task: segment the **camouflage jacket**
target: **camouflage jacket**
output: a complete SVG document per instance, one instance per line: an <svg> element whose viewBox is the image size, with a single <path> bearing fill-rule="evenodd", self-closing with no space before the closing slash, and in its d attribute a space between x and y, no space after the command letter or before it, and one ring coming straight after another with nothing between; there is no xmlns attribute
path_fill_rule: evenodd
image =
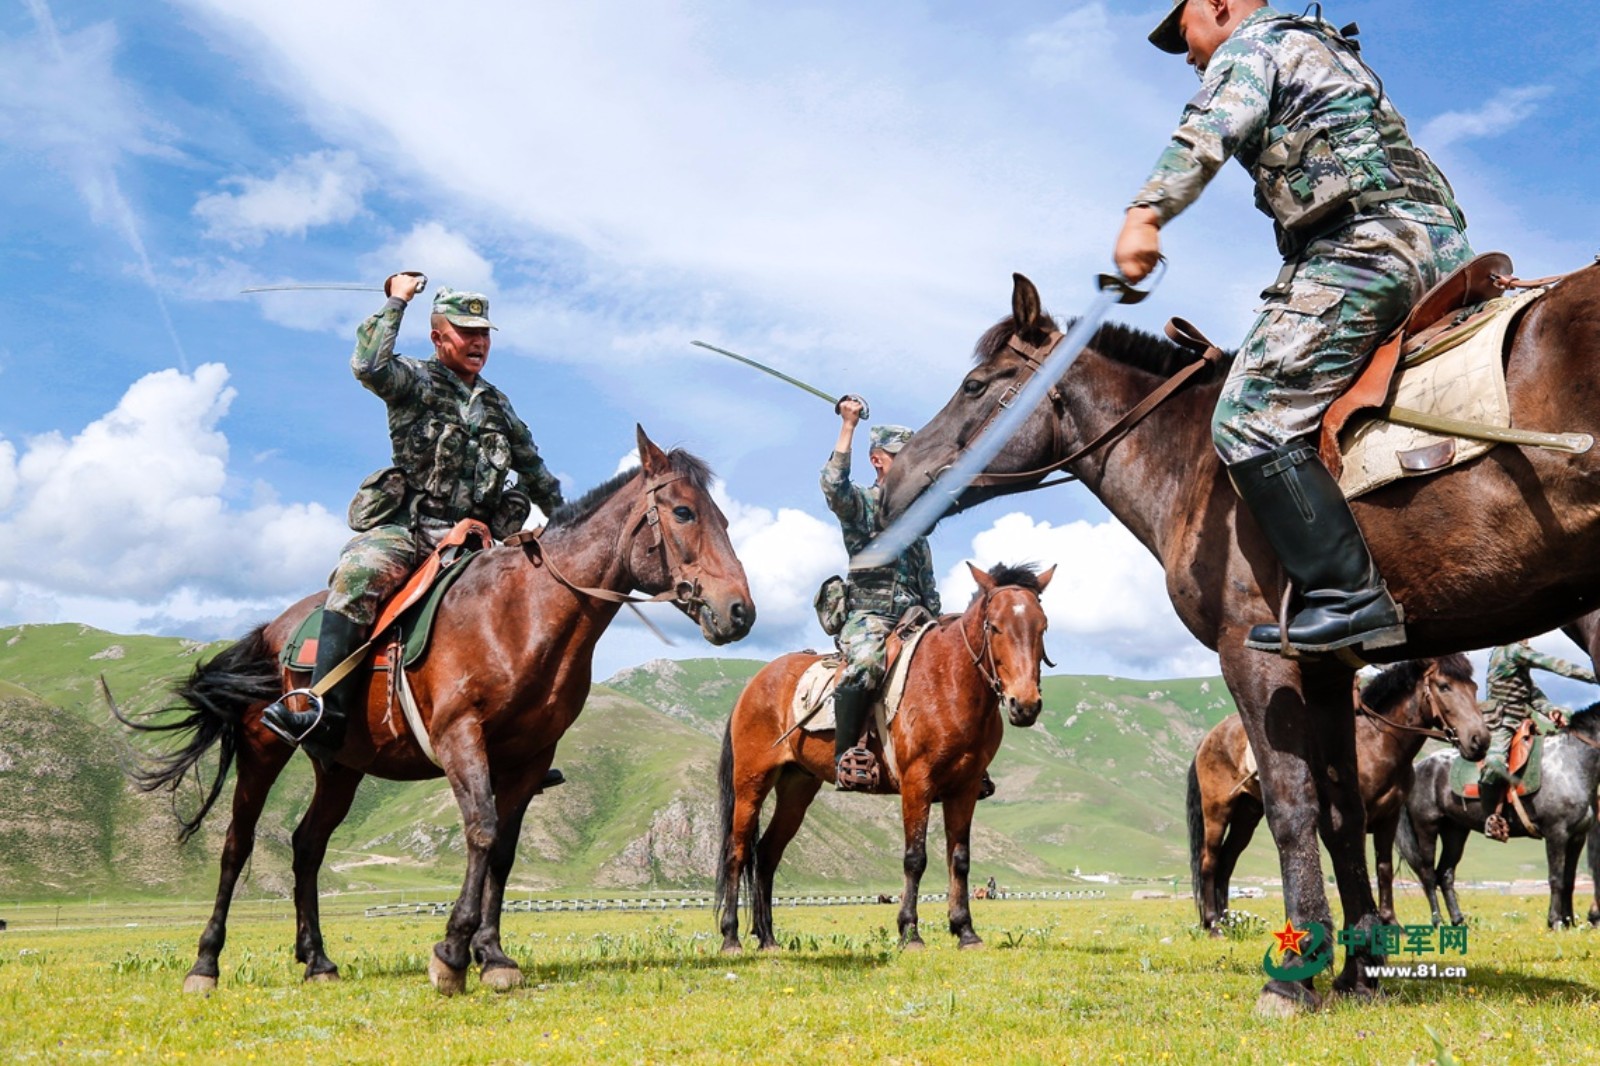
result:
<svg viewBox="0 0 1600 1066"><path fill-rule="evenodd" d="M926 537L917 539L891 566L851 571L849 575L848 609L851 615L866 613L898 618L909 608L920 605L936 616L941 612L941 604L932 568L931 552ZM850 482L851 455L847 452L834 452L822 470L821 487L829 509L839 518L845 546L852 556L864 548L881 529L880 489L876 485L864 489Z"/></svg>
<svg viewBox="0 0 1600 1066"><path fill-rule="evenodd" d="M1486 672L1488 714L1497 726L1503 724L1513 727L1536 711L1547 716L1554 706L1532 680L1531 670L1538 668L1580 681L1596 682L1592 671L1538 651L1521 642L1493 648Z"/></svg>
<svg viewBox="0 0 1600 1066"><path fill-rule="evenodd" d="M1274 218L1286 256L1291 253L1284 227L1297 231L1301 240L1357 219L1400 217L1428 224L1463 225L1447 182L1430 161L1412 145L1403 119L1384 95L1380 82L1356 55L1353 47L1323 22L1287 16L1267 6L1247 16L1216 51L1202 76L1202 89L1186 106L1180 125L1132 205L1154 208L1163 225L1192 204L1228 158L1237 158L1256 182L1258 207ZM1351 199L1323 215L1307 210L1304 226L1292 221L1297 196L1325 203L1334 179L1347 182Z"/></svg>
<svg viewBox="0 0 1600 1066"><path fill-rule="evenodd" d="M527 426L516 415L505 395L480 377L470 387L437 359L419 360L395 354L394 345L406 304L393 298L359 326L351 367L358 381L386 402L394 462L403 472L421 516L450 524L468 516L490 521L507 486L507 473L516 473L518 488L547 514L562 502L559 485L540 457Z"/></svg>

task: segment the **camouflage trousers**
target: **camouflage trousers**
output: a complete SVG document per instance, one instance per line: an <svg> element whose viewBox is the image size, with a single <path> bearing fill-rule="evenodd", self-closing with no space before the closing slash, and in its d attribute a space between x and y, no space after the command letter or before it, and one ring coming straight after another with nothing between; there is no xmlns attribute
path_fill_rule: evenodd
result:
<svg viewBox="0 0 1600 1066"><path fill-rule="evenodd" d="M881 684L886 670L886 639L895 626L895 620L885 616L862 612L849 615L838 635L838 640L845 662L844 669L837 687L862 692L871 692Z"/></svg>
<svg viewBox="0 0 1600 1066"><path fill-rule="evenodd" d="M1505 705L1501 705L1498 719L1491 727L1490 745L1481 766L1480 781L1486 783L1510 783L1510 773L1508 764L1510 744L1515 733L1528 718L1537 715L1535 722L1536 731L1543 725L1548 726L1550 714L1560 708L1546 700L1537 700L1527 709L1510 709Z"/></svg>
<svg viewBox="0 0 1600 1066"><path fill-rule="evenodd" d="M369 627L375 622L380 605L398 589L448 530L447 526L435 530L426 526L415 534L409 526L381 525L359 534L348 542L330 579L326 609L341 614L357 624Z"/></svg>
<svg viewBox="0 0 1600 1066"><path fill-rule="evenodd" d="M1236 355L1213 416L1213 442L1224 463L1230 465L1271 452L1318 431L1324 412L1354 381L1375 349L1424 293L1473 254L1462 231L1452 226L1388 218L1357 222L1309 245L1293 266L1293 273L1264 292L1258 319Z"/></svg>

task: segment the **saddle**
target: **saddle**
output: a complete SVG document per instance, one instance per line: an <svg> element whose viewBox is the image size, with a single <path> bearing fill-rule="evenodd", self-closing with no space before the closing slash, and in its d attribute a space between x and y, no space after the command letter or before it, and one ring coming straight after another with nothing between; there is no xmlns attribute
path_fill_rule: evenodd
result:
<svg viewBox="0 0 1600 1066"><path fill-rule="evenodd" d="M1509 774L1515 785L1511 792L1518 796L1532 796L1540 788L1543 739L1535 730L1533 719L1531 718L1519 725L1512 738L1507 759ZM1465 799L1477 799L1480 794L1480 779L1483 762L1471 763L1457 755L1452 761L1450 779L1451 791Z"/></svg>
<svg viewBox="0 0 1600 1066"><path fill-rule="evenodd" d="M365 665L374 670L388 670L397 650L404 666L415 665L425 653L438 606L448 588L463 574L470 560L495 541L483 522L468 518L458 523L397 591L381 607L371 631L374 645ZM280 654L280 664L291 672L308 674L314 669L323 605L318 605L305 619ZM377 639L389 629L395 629L394 638L386 642Z"/></svg>

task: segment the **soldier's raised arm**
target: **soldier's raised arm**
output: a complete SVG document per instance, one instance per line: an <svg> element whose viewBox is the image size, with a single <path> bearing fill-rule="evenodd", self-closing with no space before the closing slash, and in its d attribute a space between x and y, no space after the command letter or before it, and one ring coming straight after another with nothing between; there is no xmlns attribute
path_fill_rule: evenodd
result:
<svg viewBox="0 0 1600 1066"><path fill-rule="evenodd" d="M418 392L424 372L419 364L395 355L395 343L405 310L424 282L420 274L400 273L391 276L384 284L390 296L382 308L358 326L356 347L351 359L352 372L363 385L388 403L406 401Z"/></svg>

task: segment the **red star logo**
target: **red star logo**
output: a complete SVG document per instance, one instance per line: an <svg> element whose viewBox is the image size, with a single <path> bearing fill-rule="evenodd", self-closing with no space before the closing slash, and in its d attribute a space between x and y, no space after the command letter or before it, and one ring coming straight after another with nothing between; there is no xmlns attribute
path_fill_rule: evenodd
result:
<svg viewBox="0 0 1600 1066"><path fill-rule="evenodd" d="M1296 930L1291 920L1287 920L1283 930L1272 934L1277 939L1279 950L1285 952L1299 952L1301 943L1310 934L1309 930Z"/></svg>

